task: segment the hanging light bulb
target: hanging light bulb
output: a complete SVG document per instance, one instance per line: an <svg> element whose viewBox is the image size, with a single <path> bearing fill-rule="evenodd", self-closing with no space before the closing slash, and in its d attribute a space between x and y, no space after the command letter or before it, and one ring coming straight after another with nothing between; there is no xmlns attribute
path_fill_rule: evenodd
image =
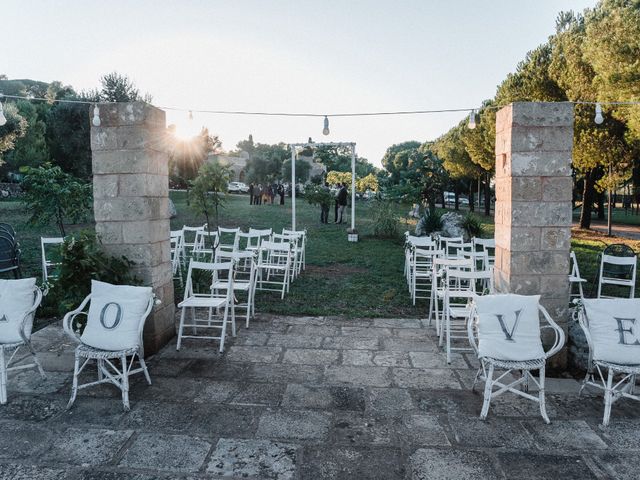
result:
<svg viewBox="0 0 640 480"><path fill-rule="evenodd" d="M469 119L468 126L469 129L475 129L476 127L476 115L475 110L472 110L469 115Z"/></svg>
<svg viewBox="0 0 640 480"><path fill-rule="evenodd" d="M0 126L2 126L6 124L7 122L7 120L4 114L3 109L2 103L0 101ZM0 99L5 96L1 93L0 94Z"/></svg>
<svg viewBox="0 0 640 480"><path fill-rule="evenodd" d="M329 121L327 116L325 116L324 119L324 124L323 130L322 132L324 136L329 135L330 132L329 127Z"/></svg>
<svg viewBox="0 0 640 480"><path fill-rule="evenodd" d="M602 108L600 103L596 103L595 108L595 116L594 120L596 124L600 125L604 122L604 118L602 112Z"/></svg>
<svg viewBox="0 0 640 480"><path fill-rule="evenodd" d="M193 121L193 113L190 109L189 114L189 116L188 117L190 121Z"/></svg>
<svg viewBox="0 0 640 480"><path fill-rule="evenodd" d="M92 122L93 126L99 127L101 124L101 122L99 114L99 108L96 103L96 105L94 105L93 113L93 117Z"/></svg>

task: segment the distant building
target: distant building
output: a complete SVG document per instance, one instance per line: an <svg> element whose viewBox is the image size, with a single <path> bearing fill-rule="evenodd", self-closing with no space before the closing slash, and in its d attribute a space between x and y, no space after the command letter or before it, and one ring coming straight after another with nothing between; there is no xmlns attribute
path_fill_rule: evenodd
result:
<svg viewBox="0 0 640 480"><path fill-rule="evenodd" d="M242 151L237 154L232 155L220 154L210 154L207 159L207 161L211 161L216 160L222 164L230 167L232 174L230 181L245 182L247 168L247 164L249 159L249 153Z"/></svg>

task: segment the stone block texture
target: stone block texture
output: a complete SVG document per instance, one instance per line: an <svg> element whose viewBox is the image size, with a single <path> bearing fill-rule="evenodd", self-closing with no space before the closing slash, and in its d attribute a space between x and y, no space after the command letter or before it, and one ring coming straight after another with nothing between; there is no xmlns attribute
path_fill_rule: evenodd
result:
<svg viewBox="0 0 640 480"><path fill-rule="evenodd" d="M495 233L496 243L495 286L500 293L541 294L543 304L555 320L566 329L568 321L569 289L568 277L571 228L571 193L572 189L571 168L574 117L572 103L518 102L502 108L496 115L496 180ZM561 365L567 361L564 353L551 360Z"/></svg>
<svg viewBox="0 0 640 480"><path fill-rule="evenodd" d="M155 353L174 336L174 298L169 240L170 232L168 201L168 157L166 145L165 112L142 102L99 104L101 126L91 128L91 140L96 231L107 251L114 256L124 256L135 262L134 273L146 285L152 286L161 303L155 307L145 325L144 338L146 355Z"/></svg>

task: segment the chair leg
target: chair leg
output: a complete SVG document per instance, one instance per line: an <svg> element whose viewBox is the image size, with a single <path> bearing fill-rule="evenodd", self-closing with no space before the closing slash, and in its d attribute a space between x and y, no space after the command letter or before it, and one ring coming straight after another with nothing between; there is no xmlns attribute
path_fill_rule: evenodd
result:
<svg viewBox="0 0 640 480"><path fill-rule="evenodd" d="M185 313L186 309L184 306L182 309L180 320L176 350L180 350L181 343L183 332L185 317Z"/></svg>
<svg viewBox="0 0 640 480"><path fill-rule="evenodd" d="M98 380L103 380L104 378L104 361L103 359L99 359L97 360Z"/></svg>
<svg viewBox="0 0 640 480"><path fill-rule="evenodd" d="M483 404L480 417L484 421L487 417L491 399L493 382L493 378L494 368L493 364L489 364L489 368L485 379L485 383Z"/></svg>
<svg viewBox="0 0 640 480"><path fill-rule="evenodd" d="M71 397L68 403L66 409L70 409L74 402L76 398L78 389L78 377L79 373L80 357L76 353L74 363L74 368L72 388L72 392Z"/></svg>
<svg viewBox="0 0 640 480"><path fill-rule="evenodd" d="M0 404L5 404L7 401L7 372L6 368L4 347L0 345Z"/></svg>
<svg viewBox="0 0 640 480"><path fill-rule="evenodd" d="M43 379L47 378L45 373L38 358L36 353L31 344L29 340L28 342L27 340L26 345L30 352L34 360L34 362L38 371Z"/></svg>
<svg viewBox="0 0 640 480"><path fill-rule="evenodd" d="M143 372L148 384L151 385L152 383L149 372L148 373L148 368L145 361L143 357L144 356L139 353L138 354L139 362L143 371Z"/></svg>
<svg viewBox="0 0 640 480"><path fill-rule="evenodd" d="M475 387L478 382L480 377L482 373L482 368L479 368L475 376L474 381L471 388L472 392L475 392Z"/></svg>
<svg viewBox="0 0 640 480"><path fill-rule="evenodd" d="M222 321L221 335L220 338L219 353L223 353L224 351L224 345L226 334L227 323L228 317L228 304L225 308Z"/></svg>
<svg viewBox="0 0 640 480"><path fill-rule="evenodd" d="M609 368L607 375L607 382L605 390L604 399L605 405L602 426L608 426L610 419L611 410L613 401L613 388L612 384L614 375L612 369Z"/></svg>
<svg viewBox="0 0 640 480"><path fill-rule="evenodd" d="M125 412L130 410L129 397L129 383L128 378L129 372L127 366L127 360L126 355L121 355L121 364L122 372L120 386L121 386L123 403L124 408Z"/></svg>
<svg viewBox="0 0 640 480"><path fill-rule="evenodd" d="M539 399L540 409L541 415L545 422L545 423L549 424L550 420L548 416L546 411L545 392L545 367L543 366L539 372ZM529 375L532 374L528 371L524 371L525 375Z"/></svg>

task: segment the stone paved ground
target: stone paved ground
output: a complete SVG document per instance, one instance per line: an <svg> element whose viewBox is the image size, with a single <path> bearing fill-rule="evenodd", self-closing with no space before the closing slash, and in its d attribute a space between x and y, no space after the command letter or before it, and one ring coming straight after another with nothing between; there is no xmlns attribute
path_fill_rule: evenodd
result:
<svg viewBox="0 0 640 480"><path fill-rule="evenodd" d="M124 414L117 389L107 386L82 391L72 410L64 411L70 391L71 346L56 325L36 334L34 341L50 377L42 382L32 370L10 377L8 405L0 407L0 479L153 479L159 478L350 479L539 479L640 478L640 406L624 400L614 406L612 426L605 430L599 426L602 410L602 397L577 397L578 382L552 379L547 403L552 425L544 425L533 402L505 395L495 401L486 423L478 419L482 398L470 391L475 362L470 354L457 354L449 367L433 341L433 331L417 320L345 320L338 318L264 318L241 330L224 355L217 355L212 343L188 341L179 353L172 344L149 360L153 385L147 386L138 375L131 388L132 410Z"/></svg>

